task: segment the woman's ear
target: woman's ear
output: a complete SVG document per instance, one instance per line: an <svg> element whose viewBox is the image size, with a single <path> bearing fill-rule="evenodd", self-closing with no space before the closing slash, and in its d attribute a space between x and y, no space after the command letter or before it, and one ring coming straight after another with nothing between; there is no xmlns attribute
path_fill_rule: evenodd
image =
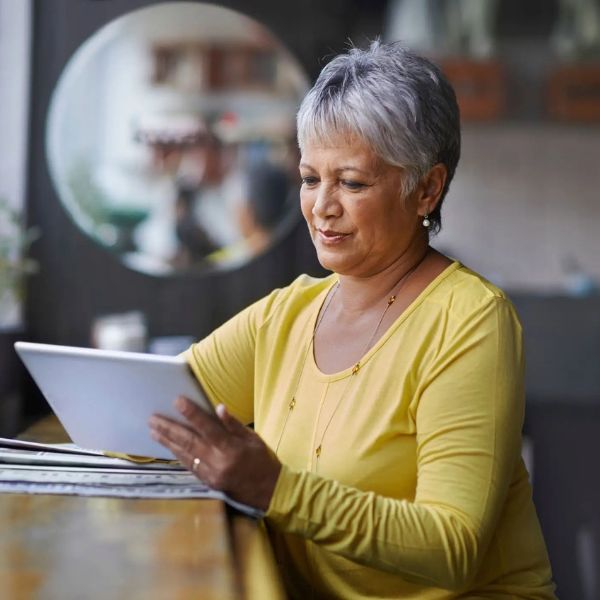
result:
<svg viewBox="0 0 600 600"><path fill-rule="evenodd" d="M448 173L445 165L441 163L437 163L430 170L421 181L419 188L418 207L418 214L422 216L431 214L435 209L438 204L445 187Z"/></svg>

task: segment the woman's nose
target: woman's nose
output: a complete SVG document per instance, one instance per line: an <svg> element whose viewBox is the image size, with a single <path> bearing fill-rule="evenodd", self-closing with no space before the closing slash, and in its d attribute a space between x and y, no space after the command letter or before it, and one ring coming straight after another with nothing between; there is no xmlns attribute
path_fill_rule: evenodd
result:
<svg viewBox="0 0 600 600"><path fill-rule="evenodd" d="M343 211L342 207L339 201L336 197L335 191L322 184L316 192L316 196L312 211L312 215L322 218L336 216L334 217L340 216Z"/></svg>

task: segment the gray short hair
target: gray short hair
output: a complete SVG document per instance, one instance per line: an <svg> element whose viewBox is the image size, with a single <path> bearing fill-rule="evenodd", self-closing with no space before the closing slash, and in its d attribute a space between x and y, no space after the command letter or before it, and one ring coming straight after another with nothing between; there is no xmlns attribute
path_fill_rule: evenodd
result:
<svg viewBox="0 0 600 600"><path fill-rule="evenodd" d="M437 163L444 163L448 173L446 184L437 207L430 217L433 232L437 232L441 226L440 208L456 169L460 154L460 124L459 111L454 90L437 66L428 60L415 54L397 42L386 44L374 40L367 50L355 48L337 56L323 68L314 86L304 98L297 116L298 140L301 149L310 141L326 142L340 136L356 136L366 142L382 160L389 164L405 168L407 175L406 186L402 191L405 195L413 191L421 178Z"/></svg>

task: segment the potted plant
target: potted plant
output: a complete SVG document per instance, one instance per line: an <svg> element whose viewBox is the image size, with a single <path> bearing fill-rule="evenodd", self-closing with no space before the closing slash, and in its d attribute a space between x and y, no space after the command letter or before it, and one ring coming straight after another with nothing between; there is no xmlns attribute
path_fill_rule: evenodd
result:
<svg viewBox="0 0 600 600"><path fill-rule="evenodd" d="M8 205L6 200L0 199L0 436L13 435L17 431L20 412L18 388L19 376L19 365L13 349L14 341L23 334L22 306L24 295L26 278L37 271L37 263L27 255L31 245L39 235L36 228L25 228L19 213Z"/></svg>

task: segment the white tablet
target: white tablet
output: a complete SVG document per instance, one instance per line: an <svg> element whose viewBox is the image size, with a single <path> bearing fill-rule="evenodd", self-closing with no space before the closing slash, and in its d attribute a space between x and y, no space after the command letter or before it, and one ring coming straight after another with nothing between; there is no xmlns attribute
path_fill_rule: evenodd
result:
<svg viewBox="0 0 600 600"><path fill-rule="evenodd" d="M148 422L150 415L157 413L183 420L173 405L177 396L182 395L191 399L206 411L214 412L184 358L137 353L110 351L23 342L16 342L14 347L46 399L76 445L86 448L160 458L173 458L171 452L150 438Z"/></svg>

